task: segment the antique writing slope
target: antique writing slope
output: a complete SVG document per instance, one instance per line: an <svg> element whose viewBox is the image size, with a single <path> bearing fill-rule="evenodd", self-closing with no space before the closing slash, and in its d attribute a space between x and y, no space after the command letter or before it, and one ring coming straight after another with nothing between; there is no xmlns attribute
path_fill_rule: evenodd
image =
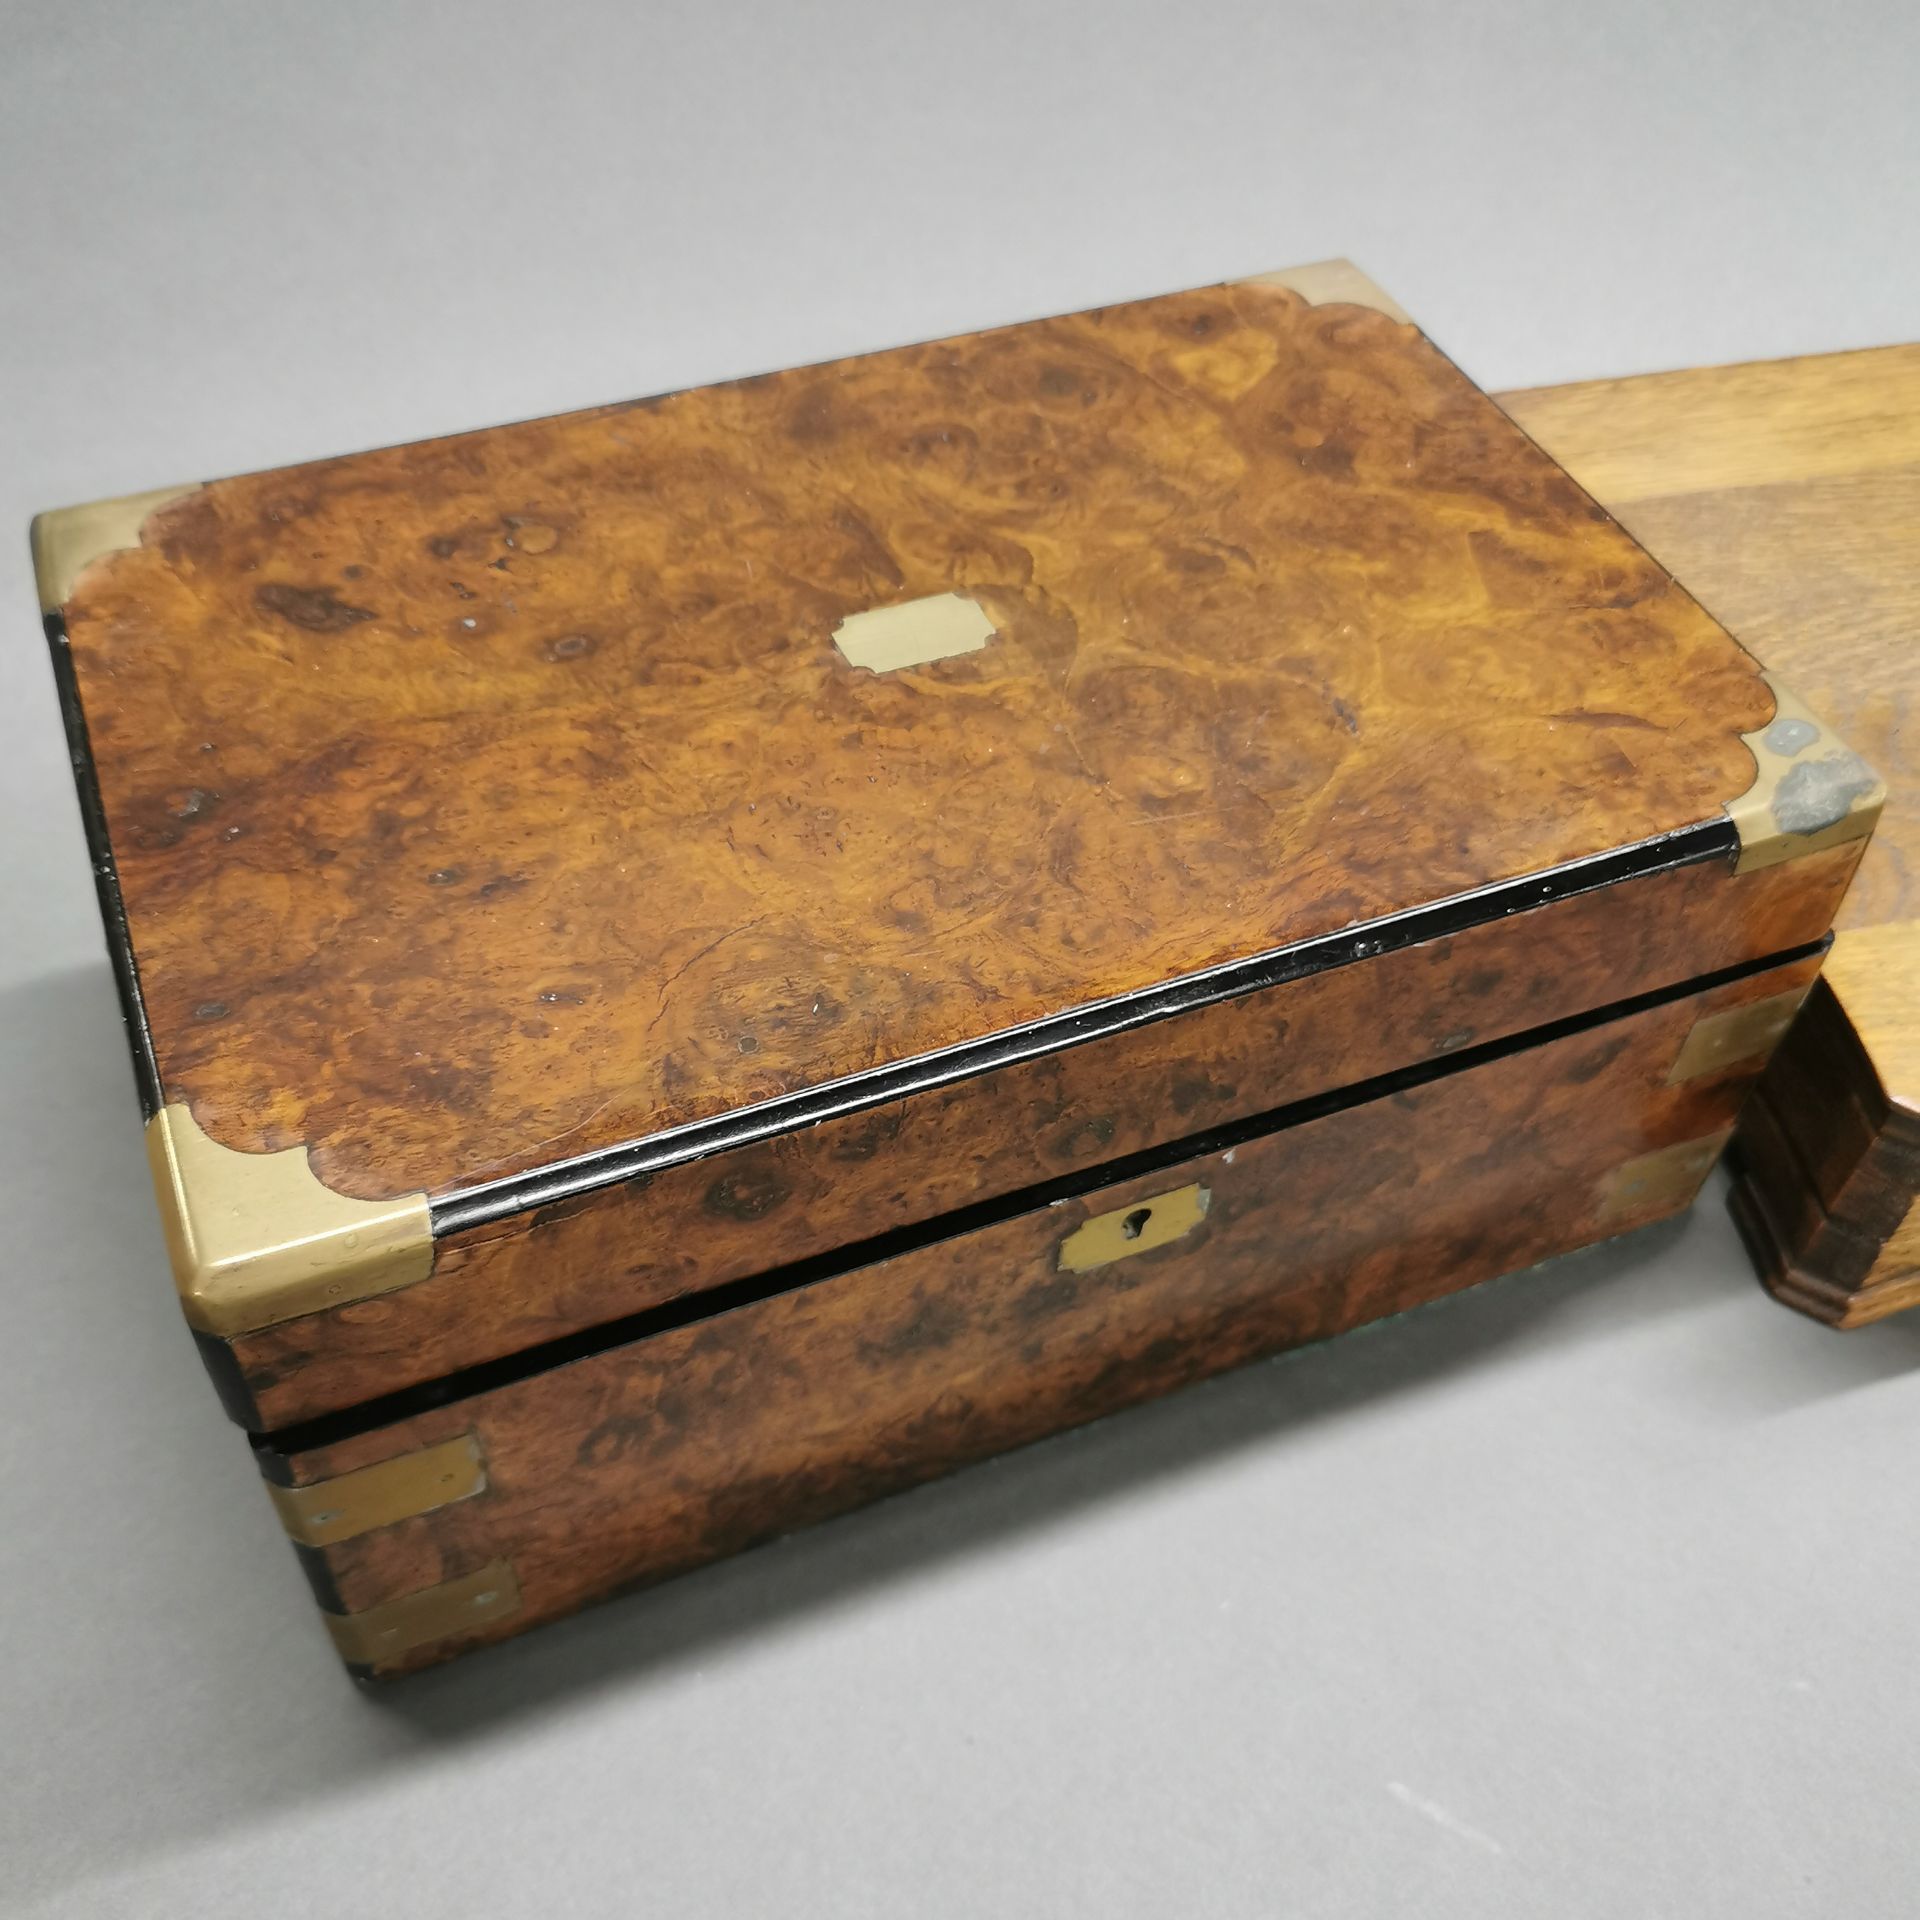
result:
<svg viewBox="0 0 1920 1920"><path fill-rule="evenodd" d="M1817 972L1822 943L1881 799L1876 779L1360 275L1329 265L580 414L44 516L38 567L181 1299L228 1408L244 1425L348 1663L395 1674L1272 1349L1314 1339L1684 1207L1727 1139L1740 1098Z"/></svg>

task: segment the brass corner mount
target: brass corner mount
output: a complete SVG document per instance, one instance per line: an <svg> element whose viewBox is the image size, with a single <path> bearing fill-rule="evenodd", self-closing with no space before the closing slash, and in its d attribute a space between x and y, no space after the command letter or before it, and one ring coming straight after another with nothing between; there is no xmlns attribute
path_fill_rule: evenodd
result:
<svg viewBox="0 0 1920 1920"><path fill-rule="evenodd" d="M1309 305L1345 304L1371 308L1404 325L1415 324L1407 312L1354 263L1344 259L1333 259L1297 267L1250 276L1237 284L1283 288L1304 300Z"/></svg>
<svg viewBox="0 0 1920 1920"><path fill-rule="evenodd" d="M1776 696L1775 714L1764 727L1741 736L1755 758L1756 776L1750 788L1725 807L1740 839L1736 873L1744 873L1870 835L1886 797L1886 786L1868 763L1844 744L1775 673L1761 675Z"/></svg>
<svg viewBox="0 0 1920 1920"><path fill-rule="evenodd" d="M157 510L200 490L198 482L52 510L34 516L30 530L30 543L42 615L55 615L63 609L85 567L107 553L138 547L146 520Z"/></svg>
<svg viewBox="0 0 1920 1920"><path fill-rule="evenodd" d="M209 1139L183 1103L156 1112L146 1127L148 1154L176 1281L189 1324L215 1337L228 1337L406 1286L430 1274L433 1262L431 1219L424 1192L379 1202L354 1199L325 1187L312 1171L304 1147L263 1153L240 1152Z"/></svg>

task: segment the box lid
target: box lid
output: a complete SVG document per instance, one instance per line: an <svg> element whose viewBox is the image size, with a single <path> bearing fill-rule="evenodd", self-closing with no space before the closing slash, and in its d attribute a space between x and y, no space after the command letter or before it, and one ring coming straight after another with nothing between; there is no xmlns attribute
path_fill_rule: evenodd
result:
<svg viewBox="0 0 1920 1920"><path fill-rule="evenodd" d="M1776 694L1730 636L1361 276L1338 263L637 402L43 516L35 549L153 1126L154 1158L191 1318L220 1335L403 1285L431 1269L434 1231L632 1174L638 1150L702 1153L744 1114L798 1127L905 1062L985 1063L994 1044L1278 951L1715 821L1756 860L1866 831L1878 793L1852 756L1834 757L1786 825L1749 801ZM1818 730L1776 737L1778 771L1828 754Z"/></svg>

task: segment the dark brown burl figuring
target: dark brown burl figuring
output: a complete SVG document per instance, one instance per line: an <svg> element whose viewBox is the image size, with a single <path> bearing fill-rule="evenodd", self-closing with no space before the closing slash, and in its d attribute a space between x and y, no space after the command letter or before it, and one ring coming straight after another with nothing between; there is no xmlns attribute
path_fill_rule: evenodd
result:
<svg viewBox="0 0 1920 1920"><path fill-rule="evenodd" d="M1318 1339L1683 1207L1708 1169L1758 1063L1672 1085L1667 1075L1696 1021L1807 984L1817 963L1804 961L1159 1172L503 1387L344 1444L270 1461L275 1477L308 1484L471 1434L485 1463L485 1486L472 1496L318 1551L317 1583L332 1613L369 1616L400 1596L451 1589L483 1569L509 1569L515 1601L480 1628L357 1663L400 1672L570 1610L614 1588L659 1578L1274 1350ZM1062 1268L1061 1247L1094 1211L1145 1207L1191 1183L1208 1189L1205 1217L1169 1244L1078 1273ZM1640 1156L1699 1143L1674 1182L1634 1176Z"/></svg>
<svg viewBox="0 0 1920 1920"><path fill-rule="evenodd" d="M1697 967L1757 959L1819 937L1860 855L1856 843L1730 880L1717 864L1677 868L1539 907L1518 922L1493 922L1009 1068L456 1232L437 1242L433 1273L410 1288L237 1335L231 1345L259 1427L277 1427L762 1270L772 1258L786 1262L1231 1121L1663 987Z"/></svg>
<svg viewBox="0 0 1920 1920"><path fill-rule="evenodd" d="M1375 311L1248 284L1186 294L577 415L212 484L169 506L81 578L64 612L165 1095L230 1148L305 1147L321 1180L348 1195L443 1194L1710 818L1754 778L1741 738L1773 710L1752 659L1417 331ZM849 667L831 636L851 613L953 590L978 600L998 634L982 651L894 674Z"/></svg>

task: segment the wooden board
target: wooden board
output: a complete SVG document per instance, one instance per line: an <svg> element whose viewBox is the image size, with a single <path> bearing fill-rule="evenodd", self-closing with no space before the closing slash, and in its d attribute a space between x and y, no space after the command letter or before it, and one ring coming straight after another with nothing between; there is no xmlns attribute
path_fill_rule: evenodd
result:
<svg viewBox="0 0 1920 1920"><path fill-rule="evenodd" d="M1913 722L1920 699L1920 344L1845 354L1601 382L1503 396L1514 417L1631 527L1732 629L1880 767L1890 796L1842 915L1826 986L1781 1049L1737 1155L1739 1218L1771 1287L1797 1305L1837 1324L1857 1325L1920 1302L1920 737Z"/></svg>

